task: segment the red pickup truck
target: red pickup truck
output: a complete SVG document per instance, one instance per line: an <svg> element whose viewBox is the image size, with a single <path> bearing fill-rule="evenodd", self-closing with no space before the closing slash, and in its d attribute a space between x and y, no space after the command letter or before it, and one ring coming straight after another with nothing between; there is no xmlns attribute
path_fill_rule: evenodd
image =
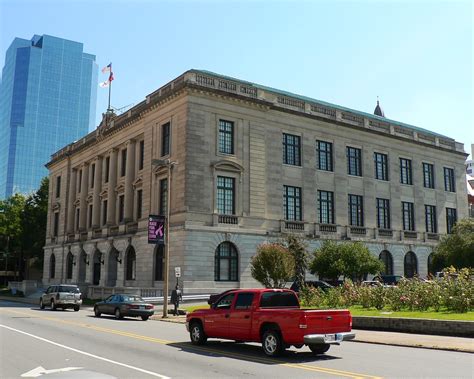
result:
<svg viewBox="0 0 474 379"><path fill-rule="evenodd" d="M332 344L338 344L343 341L353 339L356 335L351 332L352 322L352 316L348 310L306 310L300 308L298 297L293 291L284 289L239 289L225 293L208 309L199 309L188 314L186 320L186 326L193 344L200 345L205 343L209 337L233 340L241 342L261 342L264 353L269 356L276 356L280 354L288 347L292 345L299 348L307 344L314 354L324 354Z"/></svg>

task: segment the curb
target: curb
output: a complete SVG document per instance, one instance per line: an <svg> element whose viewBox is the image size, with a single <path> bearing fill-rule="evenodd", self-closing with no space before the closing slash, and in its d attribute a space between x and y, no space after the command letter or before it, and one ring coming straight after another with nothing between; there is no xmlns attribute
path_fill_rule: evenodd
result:
<svg viewBox="0 0 474 379"><path fill-rule="evenodd" d="M399 347L422 348L422 349L435 350L443 351L460 352L474 354L474 347L471 349L460 347L448 347L433 345L430 346L421 344L405 343L385 342L366 340L357 340L357 332L356 335L356 339L347 342L364 343L378 345L392 346Z"/></svg>

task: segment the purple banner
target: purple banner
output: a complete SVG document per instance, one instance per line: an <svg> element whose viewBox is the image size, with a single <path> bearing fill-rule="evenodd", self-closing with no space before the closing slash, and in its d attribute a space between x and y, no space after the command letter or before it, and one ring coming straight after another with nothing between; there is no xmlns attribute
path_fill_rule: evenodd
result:
<svg viewBox="0 0 474 379"><path fill-rule="evenodd" d="M148 224L148 243L153 244L165 245L165 237L166 217L158 215L149 215Z"/></svg>

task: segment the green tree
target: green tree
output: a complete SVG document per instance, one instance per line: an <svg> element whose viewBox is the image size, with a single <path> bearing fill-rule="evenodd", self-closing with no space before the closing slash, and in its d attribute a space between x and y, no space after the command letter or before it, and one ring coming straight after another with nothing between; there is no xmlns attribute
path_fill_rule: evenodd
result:
<svg viewBox="0 0 474 379"><path fill-rule="evenodd" d="M286 282L290 281L294 275L295 267L295 263L292 255L286 248L276 243L269 243L258 246L256 255L252 258L251 265L251 276L267 288L281 288L285 286Z"/></svg>
<svg viewBox="0 0 474 379"><path fill-rule="evenodd" d="M306 250L307 246L303 238L292 234L289 234L282 243L283 246L286 247L293 257L295 265L295 272L294 279L298 284L298 288L303 288L305 283L305 276L309 266L308 254Z"/></svg>
<svg viewBox="0 0 474 379"><path fill-rule="evenodd" d="M311 272L325 278L336 280L341 276L357 281L362 280L368 274L375 274L383 270L383 264L377 258L373 256L365 245L359 242L345 243L337 243L333 241L324 241L322 247L314 251L314 258L310 266Z"/></svg>
<svg viewBox="0 0 474 379"><path fill-rule="evenodd" d="M49 179L46 177L42 179L40 187L37 191L26 199L22 222L22 241L23 251L26 258L36 258L36 263L37 267L42 267L44 254L43 253L43 247L45 243L46 234L48 201L49 183Z"/></svg>
<svg viewBox="0 0 474 379"><path fill-rule="evenodd" d="M438 246L435 248L433 258L433 266L438 271L446 267L453 266L458 269L466 267L467 268L474 268L474 219L464 219L457 222L453 229L453 233L445 236L441 240Z"/></svg>

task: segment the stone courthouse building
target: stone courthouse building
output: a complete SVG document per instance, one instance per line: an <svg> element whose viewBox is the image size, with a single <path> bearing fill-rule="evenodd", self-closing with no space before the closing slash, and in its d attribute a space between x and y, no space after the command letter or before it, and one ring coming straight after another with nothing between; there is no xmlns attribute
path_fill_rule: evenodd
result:
<svg viewBox="0 0 474 379"><path fill-rule="evenodd" d="M364 241L374 255L384 261L387 273L411 277L416 273L424 278L428 272L431 251L442 235L450 232L457 219L467 217L463 145L450 138L423 129L385 118L379 105L373 115L206 71L190 70L147 96L145 100L119 116L109 114L95 131L55 153L48 164L50 179L47 237L44 249L44 284L63 282L78 283L88 288L89 296L97 297L115 291L140 289L141 293L159 295L163 287L163 248L147 242L148 214L165 214L170 205L170 282L174 283L174 267L180 267L185 293L207 293L227 288L248 287L258 285L251 277L250 261L260 243L277 239L286 233L296 233L306 237L311 252L326 239ZM166 165L157 164L158 160L169 160L170 176Z"/></svg>

